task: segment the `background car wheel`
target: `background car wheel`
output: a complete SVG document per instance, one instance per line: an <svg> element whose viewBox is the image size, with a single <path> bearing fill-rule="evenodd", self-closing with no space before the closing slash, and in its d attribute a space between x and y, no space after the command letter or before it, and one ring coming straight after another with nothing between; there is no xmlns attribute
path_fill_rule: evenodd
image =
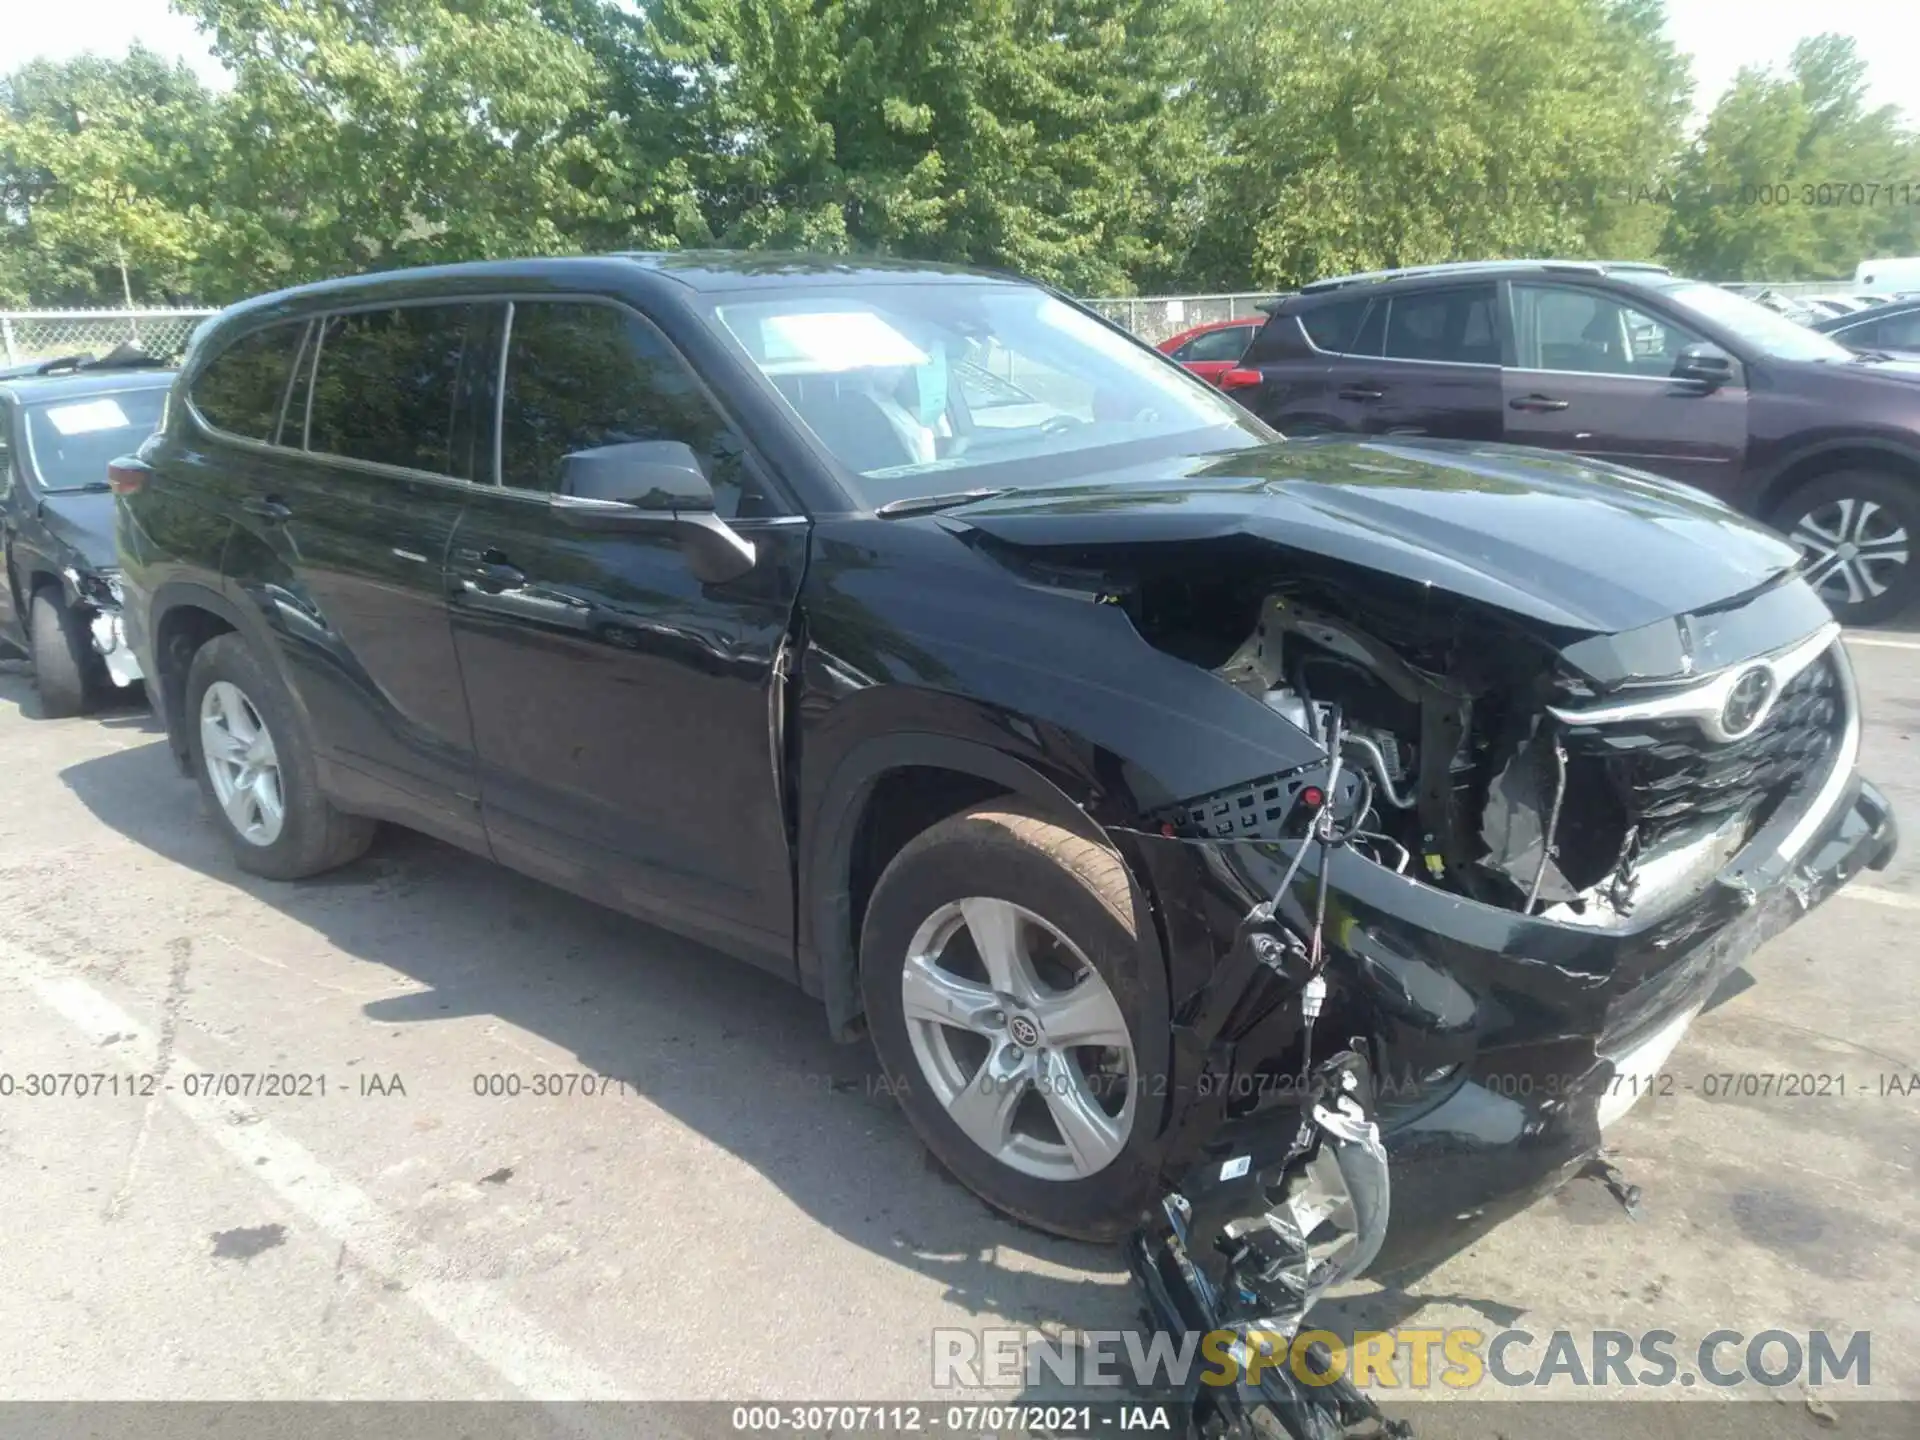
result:
<svg viewBox="0 0 1920 1440"><path fill-rule="evenodd" d="M360 857L372 842L376 822L336 810L320 791L314 759L283 688L240 636L226 633L213 639L194 654L187 677L184 716L191 759L205 801L227 834L238 867L269 878L291 880L322 873Z"/></svg>
<svg viewBox="0 0 1920 1440"><path fill-rule="evenodd" d="M986 805L933 826L908 844L882 873L867 910L861 941L862 986L875 1047L910 1120L935 1155L960 1181L996 1208L1038 1227L1074 1238L1103 1241L1125 1234L1154 1197L1154 1177L1141 1152L1158 1123L1168 1040L1162 981L1140 942L1129 877L1119 857L1072 832L1004 803Z"/></svg>
<svg viewBox="0 0 1920 1440"><path fill-rule="evenodd" d="M1839 619L1848 624L1872 624L1892 619L1909 609L1920 596L1920 486L1899 476L1873 471L1842 471L1821 477L1793 493L1778 510L1775 523L1806 555L1806 577Z"/></svg>
<svg viewBox="0 0 1920 1440"><path fill-rule="evenodd" d="M59 590L47 585L33 594L29 619L30 655L44 715L53 719L80 715L96 708L109 682L102 660L93 649L86 622L69 606Z"/></svg>

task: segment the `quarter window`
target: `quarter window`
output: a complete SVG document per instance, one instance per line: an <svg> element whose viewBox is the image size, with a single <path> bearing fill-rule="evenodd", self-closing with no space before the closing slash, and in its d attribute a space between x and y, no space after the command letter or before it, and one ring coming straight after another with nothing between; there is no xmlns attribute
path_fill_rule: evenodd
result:
<svg viewBox="0 0 1920 1440"><path fill-rule="evenodd" d="M282 409L306 331L306 321L271 326L241 337L215 358L193 382L190 398L195 409L215 428L250 440L275 440Z"/></svg>
<svg viewBox="0 0 1920 1440"><path fill-rule="evenodd" d="M310 402L309 449L316 452L441 474L452 474L451 453L460 372L473 306L464 305L423 305L333 315L324 322Z"/></svg>
<svg viewBox="0 0 1920 1440"><path fill-rule="evenodd" d="M1498 365L1501 357L1494 286L1488 284L1393 296L1386 322L1385 355L1397 359Z"/></svg>
<svg viewBox="0 0 1920 1440"><path fill-rule="evenodd" d="M743 441L707 398L691 371L653 326L628 310L610 305L536 301L515 303L512 313L501 419L501 484L519 489L550 492L558 490L562 457L579 450L640 441L679 441L691 447L714 491L716 512L724 517L770 513L763 487L755 483Z"/></svg>
<svg viewBox="0 0 1920 1440"><path fill-rule="evenodd" d="M1569 288L1516 283L1511 289L1517 350L1519 368L1663 378L1669 376L1681 351L1702 338L1668 321L1620 302L1607 295Z"/></svg>
<svg viewBox="0 0 1920 1440"><path fill-rule="evenodd" d="M1369 302L1365 297L1320 306L1306 311L1299 316L1301 323L1313 345L1320 350L1334 353L1353 352L1356 333Z"/></svg>

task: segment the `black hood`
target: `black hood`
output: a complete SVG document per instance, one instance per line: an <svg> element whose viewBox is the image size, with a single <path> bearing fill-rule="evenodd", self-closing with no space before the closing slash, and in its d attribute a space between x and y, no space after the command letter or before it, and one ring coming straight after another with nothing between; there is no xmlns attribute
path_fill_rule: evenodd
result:
<svg viewBox="0 0 1920 1440"><path fill-rule="evenodd" d="M1699 491L1624 468L1518 447L1384 438L1366 441L1303 439L1215 456L1173 460L1112 476L1106 483L1037 489L962 507L947 513L998 540L1014 545L1063 546L1175 542L1247 536L1442 590L1566 632L1614 634L1716 607L1765 587L1795 566L1799 554L1787 541Z"/></svg>
<svg viewBox="0 0 1920 1440"><path fill-rule="evenodd" d="M47 493L42 500L43 523L52 534L75 552L72 558L94 569L110 569L117 565L114 534L114 497L105 491L75 493Z"/></svg>

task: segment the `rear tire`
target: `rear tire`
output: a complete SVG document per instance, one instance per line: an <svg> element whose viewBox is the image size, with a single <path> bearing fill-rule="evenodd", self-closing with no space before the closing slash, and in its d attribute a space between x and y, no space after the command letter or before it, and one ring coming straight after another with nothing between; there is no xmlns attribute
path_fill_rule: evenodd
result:
<svg viewBox="0 0 1920 1440"><path fill-rule="evenodd" d="M191 762L207 807L226 835L238 868L271 879L295 880L323 873L359 858L369 848L377 828L375 821L338 811L320 790L315 759L283 686L240 635L231 632L214 637L194 654L188 672L183 713ZM218 747L210 765L208 746Z"/></svg>
<svg viewBox="0 0 1920 1440"><path fill-rule="evenodd" d="M32 595L29 622L30 654L44 717L67 718L84 714L96 708L108 683L104 662L94 650L86 622L67 603L62 593L50 586L44 586Z"/></svg>
<svg viewBox="0 0 1920 1440"><path fill-rule="evenodd" d="M1112 1241L1132 1230L1156 1195L1155 1173L1142 1156L1159 1123L1170 1037L1156 951L1137 937L1145 910L1136 911L1128 870L1113 852L1003 799L942 821L909 842L885 869L869 902L861 937L862 987L875 1048L909 1120L940 1163L987 1204L1040 1229L1084 1241ZM976 937L1005 922L1015 975L990 963ZM953 1005L946 1018L929 1022L930 1006ZM989 1096L1009 1098L1003 1107L974 1104Z"/></svg>
<svg viewBox="0 0 1920 1440"><path fill-rule="evenodd" d="M1793 492L1776 508L1772 521L1804 552L1807 579L1838 618L1848 625L1873 625L1900 617L1920 599L1920 484L1896 474L1867 470L1843 470L1821 476Z"/></svg>

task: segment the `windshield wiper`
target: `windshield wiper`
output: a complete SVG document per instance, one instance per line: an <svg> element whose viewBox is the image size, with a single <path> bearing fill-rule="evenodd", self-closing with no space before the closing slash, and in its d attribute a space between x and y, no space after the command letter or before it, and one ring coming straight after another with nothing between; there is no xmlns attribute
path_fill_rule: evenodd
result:
<svg viewBox="0 0 1920 1440"><path fill-rule="evenodd" d="M55 486L43 486L43 493L51 495L62 494L107 493L111 487L105 480L87 482L77 485Z"/></svg>
<svg viewBox="0 0 1920 1440"><path fill-rule="evenodd" d="M940 493L917 497L907 497L886 503L876 508L875 513L880 518L889 519L924 514L1015 493L1016 487L999 487Z"/></svg>
<svg viewBox="0 0 1920 1440"><path fill-rule="evenodd" d="M1877 350L1863 350L1855 353L1854 358L1857 362L1866 363L1891 363L1895 362L1896 357L1883 351Z"/></svg>

